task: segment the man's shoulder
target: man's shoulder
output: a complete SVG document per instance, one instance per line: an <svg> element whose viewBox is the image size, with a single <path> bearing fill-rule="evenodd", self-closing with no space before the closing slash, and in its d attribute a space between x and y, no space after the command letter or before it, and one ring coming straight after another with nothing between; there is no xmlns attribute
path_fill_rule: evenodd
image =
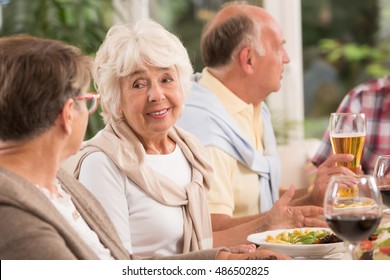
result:
<svg viewBox="0 0 390 280"><path fill-rule="evenodd" d="M186 103L191 103L195 101L200 99L202 100L215 99L216 97L214 93L210 90L204 86L202 85L197 81L193 81L192 84L190 92L187 98Z"/></svg>
<svg viewBox="0 0 390 280"><path fill-rule="evenodd" d="M187 126L187 123L191 123L190 124L202 122L206 126L212 122L212 116L215 112L218 106L223 106L220 104L218 104L218 98L209 90L196 82L194 81L190 92L186 99L185 105L183 111L179 120L178 121L178 126Z"/></svg>
<svg viewBox="0 0 390 280"><path fill-rule="evenodd" d="M385 89L390 89L387 83L385 83L385 78L380 78L382 79L376 79L370 80L364 83L362 83L356 86L349 91L347 95L352 98L355 97L362 95L371 94L369 95L381 93ZM390 92L390 90L387 91Z"/></svg>

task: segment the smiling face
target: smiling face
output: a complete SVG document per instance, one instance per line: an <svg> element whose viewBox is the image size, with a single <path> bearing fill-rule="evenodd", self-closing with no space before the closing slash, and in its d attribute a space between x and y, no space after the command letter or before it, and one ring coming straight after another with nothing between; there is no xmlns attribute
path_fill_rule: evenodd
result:
<svg viewBox="0 0 390 280"><path fill-rule="evenodd" d="M119 111L122 112L127 123L131 126L142 142L147 141L153 141L167 137L169 129L173 126L180 115L183 107L183 96L179 80L178 72L174 66L165 68L155 67L150 67L136 70L128 76L120 79L120 92L121 97Z"/></svg>

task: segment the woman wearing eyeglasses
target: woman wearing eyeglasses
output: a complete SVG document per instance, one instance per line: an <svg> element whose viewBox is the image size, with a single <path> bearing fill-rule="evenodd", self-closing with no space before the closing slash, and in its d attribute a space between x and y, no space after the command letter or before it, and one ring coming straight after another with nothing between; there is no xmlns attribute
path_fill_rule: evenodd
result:
<svg viewBox="0 0 390 280"><path fill-rule="evenodd" d="M91 60L85 56L76 48L57 41L28 36L12 36L0 38L0 226L0 259L129 259L133 258L123 246L114 227L103 208L90 192L72 176L59 169L65 159L77 151L83 139L89 116L96 109L99 96L95 94L85 93L89 85ZM162 259L258 259L272 255L270 251L248 254L232 254L226 249L221 248L168 257L158 257ZM289 258L280 254L272 254L279 258Z"/></svg>
<svg viewBox="0 0 390 280"><path fill-rule="evenodd" d="M117 239L114 230L110 230L111 225L97 201L72 177L58 171L63 161L78 150L83 139L87 125L89 113L93 113L97 106L98 95L86 93L90 82L91 58L82 55L78 49L58 41L20 35L0 38L0 199L0 259L97 259L98 255L108 258L127 258L118 240L117 245L112 241ZM107 224L107 231L98 227L103 223ZM96 211L93 217L86 213L92 210Z"/></svg>

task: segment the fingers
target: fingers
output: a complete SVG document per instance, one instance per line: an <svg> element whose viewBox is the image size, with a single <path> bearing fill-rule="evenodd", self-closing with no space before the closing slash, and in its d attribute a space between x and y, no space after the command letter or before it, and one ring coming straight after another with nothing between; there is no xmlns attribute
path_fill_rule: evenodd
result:
<svg viewBox="0 0 390 280"><path fill-rule="evenodd" d="M332 166L330 167L320 166L318 170L318 176L328 175L329 176L340 174L345 175L349 175L351 176L356 175L356 174L347 168L343 166Z"/></svg>
<svg viewBox="0 0 390 280"><path fill-rule="evenodd" d="M277 206L284 206L289 204L293 198L295 193L295 187L292 185L290 185L290 188L274 203L277 204L279 205Z"/></svg>
<svg viewBox="0 0 390 280"><path fill-rule="evenodd" d="M276 256L276 259L279 260L291 260L293 259L289 256L284 254L276 253L274 253L274 256Z"/></svg>
<svg viewBox="0 0 390 280"><path fill-rule="evenodd" d="M271 257L275 256L277 260L288 260L292 259L292 258L284 254L273 252L274 251L263 249L261 249L257 251L260 252L261 252L263 257L263 259L274 259Z"/></svg>
<svg viewBox="0 0 390 280"><path fill-rule="evenodd" d="M305 217L313 217L323 215L323 208L318 206L310 205L308 206L295 206L295 211L297 211L299 212L295 214L297 215L302 215Z"/></svg>
<svg viewBox="0 0 390 280"><path fill-rule="evenodd" d="M322 207L314 206L297 206L294 210L294 226L297 227L328 227L327 223L326 222L322 217L323 217L323 209Z"/></svg>
<svg viewBox="0 0 390 280"><path fill-rule="evenodd" d="M245 259L250 260L288 260L292 259L292 258L284 254L274 252L269 250L261 249L259 251L258 249L255 253L247 254L247 255Z"/></svg>
<svg viewBox="0 0 390 280"><path fill-rule="evenodd" d="M337 182L342 186L350 187L354 187L358 184L359 180L354 176L345 176L337 178Z"/></svg>
<svg viewBox="0 0 390 280"><path fill-rule="evenodd" d="M319 218L315 218L305 217L302 226L311 227L329 227L326 221L323 220Z"/></svg>
<svg viewBox="0 0 390 280"><path fill-rule="evenodd" d="M254 252L256 251L256 245L254 244L247 244L249 245L242 244L244 245L240 245L229 248L229 249L231 252L232 253L238 254Z"/></svg>
<svg viewBox="0 0 390 280"><path fill-rule="evenodd" d="M247 246L250 246L250 252L255 251L256 251L257 248L255 244L250 244Z"/></svg>
<svg viewBox="0 0 390 280"><path fill-rule="evenodd" d="M358 178L357 180L356 174L349 170L347 171L349 172L331 174L321 173L317 178L315 182L316 187L317 186L324 186L324 188L326 188L333 174L334 175L345 175L337 179L339 184L348 187L354 187L358 182Z"/></svg>
<svg viewBox="0 0 390 280"><path fill-rule="evenodd" d="M338 162L349 162L353 160L354 156L351 154L333 154L329 156L326 161L323 162L320 166L330 167L335 165Z"/></svg>

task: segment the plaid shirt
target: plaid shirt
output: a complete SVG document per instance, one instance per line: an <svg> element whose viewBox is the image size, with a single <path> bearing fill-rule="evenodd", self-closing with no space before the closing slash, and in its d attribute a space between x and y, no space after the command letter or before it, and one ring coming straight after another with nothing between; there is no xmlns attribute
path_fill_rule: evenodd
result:
<svg viewBox="0 0 390 280"><path fill-rule="evenodd" d="M363 171L367 174L371 174L374 168L375 162L378 155L390 154L390 76L379 79L370 81L364 84L359 85L351 90L344 98L337 110L339 112L365 113L367 125L365 143L361 163ZM321 145L316 154L312 159L312 163L317 166L326 160L328 156L332 153L332 149L329 137L329 129L325 132Z"/></svg>

